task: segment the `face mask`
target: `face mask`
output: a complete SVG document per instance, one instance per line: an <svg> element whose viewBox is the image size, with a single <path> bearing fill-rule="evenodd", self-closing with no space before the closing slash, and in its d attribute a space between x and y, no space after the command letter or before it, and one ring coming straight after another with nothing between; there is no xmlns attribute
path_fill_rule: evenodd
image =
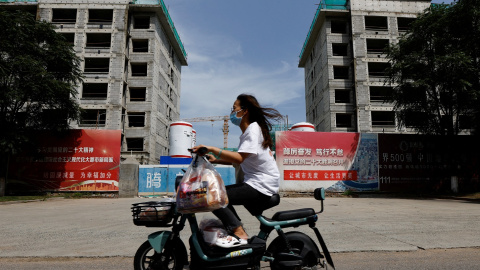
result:
<svg viewBox="0 0 480 270"><path fill-rule="evenodd" d="M235 112L235 111L231 113L230 117L230 121L235 125L239 126L241 122L242 118L243 117L237 117L236 114L241 111L243 110L240 110Z"/></svg>

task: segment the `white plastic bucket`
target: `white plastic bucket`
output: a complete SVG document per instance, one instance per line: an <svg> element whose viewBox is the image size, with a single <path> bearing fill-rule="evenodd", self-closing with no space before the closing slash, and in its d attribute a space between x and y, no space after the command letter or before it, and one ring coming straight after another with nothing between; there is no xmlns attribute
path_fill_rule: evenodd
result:
<svg viewBox="0 0 480 270"><path fill-rule="evenodd" d="M301 123L294 124L291 128L290 130L293 131L301 131L314 132L315 130L315 128L313 124L306 122L299 122Z"/></svg>
<svg viewBox="0 0 480 270"><path fill-rule="evenodd" d="M172 157L181 157L190 158L192 154L187 150L192 147L193 129L192 124L186 122L180 121L170 123L169 137L169 141L170 147L169 155Z"/></svg>

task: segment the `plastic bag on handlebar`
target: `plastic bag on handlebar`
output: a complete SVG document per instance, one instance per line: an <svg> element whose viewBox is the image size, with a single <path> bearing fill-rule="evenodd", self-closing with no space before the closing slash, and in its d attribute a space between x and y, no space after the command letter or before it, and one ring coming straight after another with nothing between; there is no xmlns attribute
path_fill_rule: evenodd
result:
<svg viewBox="0 0 480 270"><path fill-rule="evenodd" d="M177 211L184 214L202 212L209 212L224 207L228 206L228 199L223 179L210 162L206 158L195 155L191 163L181 181L178 188L176 197L177 207Z"/></svg>

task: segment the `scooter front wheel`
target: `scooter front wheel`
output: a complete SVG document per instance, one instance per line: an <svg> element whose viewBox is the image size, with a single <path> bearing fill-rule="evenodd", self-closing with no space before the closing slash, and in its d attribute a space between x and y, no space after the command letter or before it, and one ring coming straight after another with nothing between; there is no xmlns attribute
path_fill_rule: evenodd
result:
<svg viewBox="0 0 480 270"><path fill-rule="evenodd" d="M145 241L139 248L136 253L134 259L134 270L181 270L187 262L186 261L186 253L182 256L181 252L173 252L167 263L166 260L167 258L162 254L155 251L152 247L149 241ZM177 241L175 244L175 246L182 250ZM183 251L185 248L183 245Z"/></svg>

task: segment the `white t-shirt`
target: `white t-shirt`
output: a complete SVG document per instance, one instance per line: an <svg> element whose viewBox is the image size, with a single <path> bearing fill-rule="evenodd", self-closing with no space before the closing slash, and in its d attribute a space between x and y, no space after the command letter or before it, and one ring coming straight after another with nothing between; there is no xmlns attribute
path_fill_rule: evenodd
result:
<svg viewBox="0 0 480 270"><path fill-rule="evenodd" d="M280 176L278 168L272 153L269 148L263 148L262 145L264 138L260 127L257 122L252 122L240 137L240 141L238 149L238 153L249 153L248 157L240 164L244 173L244 182L264 194L269 196L278 193L279 185L279 178Z"/></svg>

